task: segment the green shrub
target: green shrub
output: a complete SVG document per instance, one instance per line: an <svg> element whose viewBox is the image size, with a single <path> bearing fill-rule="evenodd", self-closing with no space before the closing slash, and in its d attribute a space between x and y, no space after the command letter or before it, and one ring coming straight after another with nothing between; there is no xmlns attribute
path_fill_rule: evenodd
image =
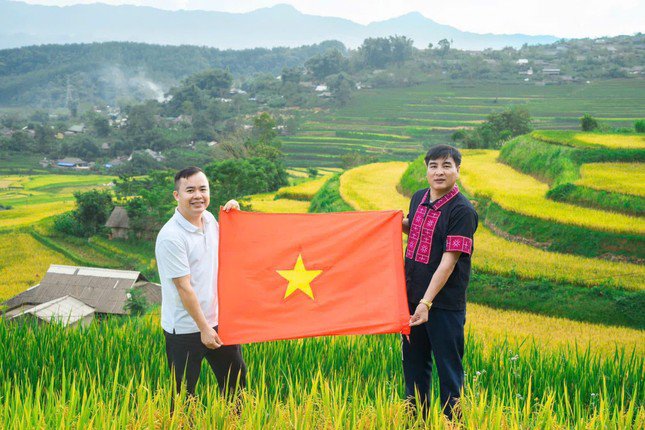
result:
<svg viewBox="0 0 645 430"><path fill-rule="evenodd" d="M584 114L580 119L581 123L581 127L582 131L591 131L595 130L599 128L599 124L598 121L589 114Z"/></svg>
<svg viewBox="0 0 645 430"><path fill-rule="evenodd" d="M639 216L645 216L645 199L641 197L594 189L567 183L558 186L552 189L547 193L547 197L553 200L565 202L587 207L613 211Z"/></svg>
<svg viewBox="0 0 645 430"><path fill-rule="evenodd" d="M325 183L314 196L309 207L309 213L319 213L340 212L353 211L352 207L345 202L340 195L340 174L336 174L328 180Z"/></svg>

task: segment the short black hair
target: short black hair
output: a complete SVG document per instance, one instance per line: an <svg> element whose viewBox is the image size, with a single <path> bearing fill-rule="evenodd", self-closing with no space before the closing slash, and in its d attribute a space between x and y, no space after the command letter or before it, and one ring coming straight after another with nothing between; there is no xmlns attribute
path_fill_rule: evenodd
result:
<svg viewBox="0 0 645 430"><path fill-rule="evenodd" d="M452 157L457 167L459 167L461 163L461 155L460 151L456 148L452 146L444 144L440 144L430 148L427 153L425 157L425 163L427 167L429 161L434 160L447 158Z"/></svg>
<svg viewBox="0 0 645 430"><path fill-rule="evenodd" d="M192 166L188 167L181 170L176 174L174 178L175 190L178 191L180 179L184 178L188 178L198 173L204 173L203 170L198 167Z"/></svg>

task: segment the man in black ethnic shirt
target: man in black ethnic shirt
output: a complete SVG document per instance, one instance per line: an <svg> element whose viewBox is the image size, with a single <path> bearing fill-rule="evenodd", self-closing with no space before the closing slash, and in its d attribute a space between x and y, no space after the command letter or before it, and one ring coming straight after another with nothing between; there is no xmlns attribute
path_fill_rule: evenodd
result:
<svg viewBox="0 0 645 430"><path fill-rule="evenodd" d="M403 364L407 396L411 401L418 394L424 416L428 413L432 360L433 355L440 383L440 399L447 417L459 416L458 403L464 379L462 360L464 352L464 329L466 309L466 290L470 276L474 234L478 223L478 215L469 200L460 193L456 184L459 174L461 155L456 148L446 145L437 145L429 150L425 158L429 187L418 191L412 196L408 217L403 220L403 230L409 235L405 258L405 269L410 316L411 335L402 338Z"/></svg>

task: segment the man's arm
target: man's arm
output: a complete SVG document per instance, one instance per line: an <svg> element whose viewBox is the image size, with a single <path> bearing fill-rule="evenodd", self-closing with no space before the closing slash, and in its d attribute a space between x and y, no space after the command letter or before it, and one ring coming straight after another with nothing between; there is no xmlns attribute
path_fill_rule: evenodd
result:
<svg viewBox="0 0 645 430"><path fill-rule="evenodd" d="M423 297L427 301L432 302L435 297L444 286L453 271L456 264L462 252L444 252L440 264L435 272ZM429 309L424 303L419 303L414 314L410 319L410 326L415 326L424 323L428 320L428 315Z"/></svg>
<svg viewBox="0 0 645 430"><path fill-rule="evenodd" d="M210 349L215 349L221 347L222 343L217 333L208 323L199 304L198 299L190 283L190 275L186 275L178 278L173 278L173 283L175 284L184 307L196 323L201 333L201 340L204 345Z"/></svg>
<svg viewBox="0 0 645 430"><path fill-rule="evenodd" d="M409 234L410 230L410 227L409 218L404 218L402 222L402 225L403 233L408 234Z"/></svg>

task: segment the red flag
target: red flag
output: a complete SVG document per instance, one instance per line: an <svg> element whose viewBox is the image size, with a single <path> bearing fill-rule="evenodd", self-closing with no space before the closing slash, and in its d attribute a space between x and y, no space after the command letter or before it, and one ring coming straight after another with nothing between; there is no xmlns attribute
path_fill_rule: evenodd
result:
<svg viewBox="0 0 645 430"><path fill-rule="evenodd" d="M401 235L402 212L398 211L356 212L321 214L264 214L236 211L220 212L220 235L218 289L219 305L219 334L224 344L233 344L329 335L393 333L409 333L409 316L406 293Z"/></svg>

